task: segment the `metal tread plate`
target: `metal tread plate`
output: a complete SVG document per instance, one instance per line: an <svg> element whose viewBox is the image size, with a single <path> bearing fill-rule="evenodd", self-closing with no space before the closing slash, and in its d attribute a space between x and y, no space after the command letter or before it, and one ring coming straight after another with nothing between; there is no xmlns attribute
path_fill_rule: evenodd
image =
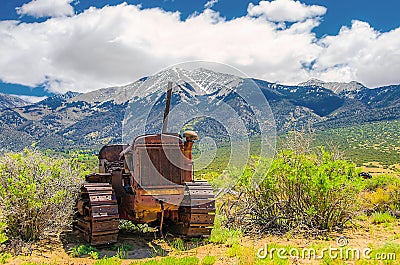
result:
<svg viewBox="0 0 400 265"><path fill-rule="evenodd" d="M212 227L214 223L215 213L215 197L211 186L208 182L203 181L199 182L189 182L185 183L185 197L183 201L185 204L180 209L180 219L182 222L178 227L179 232L184 235L189 237L202 236L209 236L211 233Z"/></svg>
<svg viewBox="0 0 400 265"><path fill-rule="evenodd" d="M86 209L88 209L83 216L79 216L75 218L76 222L76 226L74 226L81 234L86 241L92 245L99 245L115 243L117 242L119 227L119 217L117 200L114 198L112 186L108 183L87 183L87 182L82 185L80 196L79 194L80 201L84 204Z"/></svg>

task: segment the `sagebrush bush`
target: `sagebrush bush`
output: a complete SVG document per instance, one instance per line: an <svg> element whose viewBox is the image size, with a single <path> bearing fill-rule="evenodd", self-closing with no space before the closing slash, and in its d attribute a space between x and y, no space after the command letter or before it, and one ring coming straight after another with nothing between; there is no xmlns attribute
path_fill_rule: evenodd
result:
<svg viewBox="0 0 400 265"><path fill-rule="evenodd" d="M400 177L393 174L383 174L372 177L372 179L366 180L365 188L363 193L361 193L361 198L363 202L363 206L366 211L371 213L376 212L391 212L400 210Z"/></svg>
<svg viewBox="0 0 400 265"><path fill-rule="evenodd" d="M396 176L395 174L381 174L377 175L372 178L365 180L365 190L370 191L374 191L378 188L382 188L385 189L389 186L391 185L400 186L400 176Z"/></svg>
<svg viewBox="0 0 400 265"><path fill-rule="evenodd" d="M269 171L263 172L264 178L255 189L244 185L245 191L239 199L240 203L235 219L244 230L260 233L265 232L275 232L284 233L288 231L331 230L340 227L356 213L359 207L357 196L363 186L362 179L357 175L355 164L335 158L323 149L313 153L301 153L290 151L282 151L273 162Z"/></svg>
<svg viewBox="0 0 400 265"><path fill-rule="evenodd" d="M5 234L11 238L19 238L23 240L36 240L47 229L56 229L64 226L70 223L74 205L77 194L86 174L85 166L73 160L54 157L48 157L36 151L26 149L22 152L18 153L7 153L0 158L0 205L1 221L6 224Z"/></svg>

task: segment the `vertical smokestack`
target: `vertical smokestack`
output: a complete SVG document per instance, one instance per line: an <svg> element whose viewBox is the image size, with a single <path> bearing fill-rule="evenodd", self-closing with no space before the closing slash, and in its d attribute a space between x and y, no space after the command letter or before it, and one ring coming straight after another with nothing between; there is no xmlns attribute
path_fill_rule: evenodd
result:
<svg viewBox="0 0 400 265"><path fill-rule="evenodd" d="M168 117L170 109L171 98L172 92L172 82L168 82L168 88L167 93L166 104L164 114L163 124L162 131L163 134L167 132Z"/></svg>
<svg viewBox="0 0 400 265"><path fill-rule="evenodd" d="M193 172L192 151L192 147L195 140L198 140L198 136L196 132L192 131L186 131L183 133L183 137L187 139L184 143L183 153L186 158L184 163L187 165L185 165L185 169L183 172L183 178L184 182L187 182L194 181L193 176Z"/></svg>

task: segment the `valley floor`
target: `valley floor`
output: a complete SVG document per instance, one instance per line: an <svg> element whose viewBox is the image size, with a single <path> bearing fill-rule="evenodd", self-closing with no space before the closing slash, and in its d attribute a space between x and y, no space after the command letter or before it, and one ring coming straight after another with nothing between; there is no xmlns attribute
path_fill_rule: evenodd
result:
<svg viewBox="0 0 400 265"><path fill-rule="evenodd" d="M239 244L228 245L207 243L207 240L188 240L180 241L168 234L165 239L161 239L153 233L140 234L124 232L120 232L119 240L116 246L98 248L99 260L88 257L75 258L71 256L72 247L86 244L69 231L58 234L49 234L38 242L32 244L31 253L7 259L7 264L24 264L28 265L43 264L140 264L241 264L400 264L400 220L396 219L378 224L373 224L372 217L360 216L349 227L340 233L331 233L318 239L300 238L288 236L263 236L258 238L244 237L240 238ZM112 257L118 256L123 259L100 259L105 256ZM125 246L129 246L126 251L121 251ZM184 257L192 257L192 259L184 259ZM176 244L182 241L183 245ZM162 256L169 256L169 259Z"/></svg>

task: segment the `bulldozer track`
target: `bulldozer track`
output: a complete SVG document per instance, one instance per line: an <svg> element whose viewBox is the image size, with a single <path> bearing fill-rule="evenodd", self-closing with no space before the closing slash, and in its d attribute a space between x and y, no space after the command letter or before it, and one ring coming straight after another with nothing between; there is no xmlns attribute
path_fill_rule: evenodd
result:
<svg viewBox="0 0 400 265"><path fill-rule="evenodd" d="M185 187L184 198L182 202L182 205L179 209L179 218L181 222L177 226L178 232L183 235L188 237L203 236L210 236L215 216L215 197L213 193L213 187L205 181L199 181L197 182L186 182Z"/></svg>
<svg viewBox="0 0 400 265"><path fill-rule="evenodd" d="M118 206L111 183L84 183L79 194L78 200L76 205L77 211L74 224L74 230L78 231L84 239L92 245L100 245L116 243L118 238L119 220Z"/></svg>

